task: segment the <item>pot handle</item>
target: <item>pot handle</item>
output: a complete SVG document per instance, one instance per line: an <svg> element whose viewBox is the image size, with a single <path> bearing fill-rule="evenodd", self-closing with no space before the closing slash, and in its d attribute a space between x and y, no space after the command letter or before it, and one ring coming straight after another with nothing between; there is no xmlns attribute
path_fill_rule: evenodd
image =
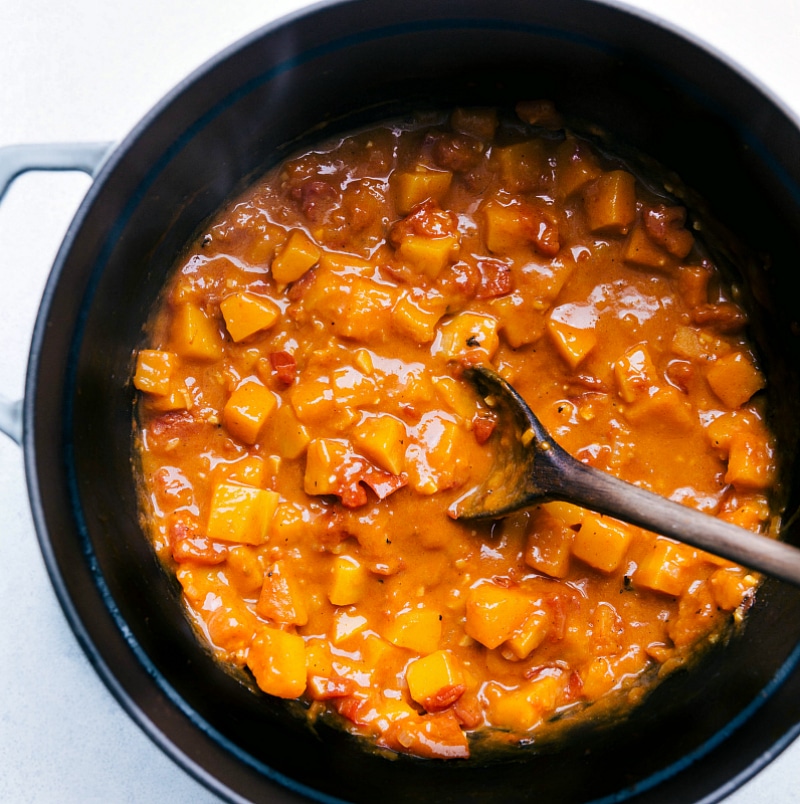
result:
<svg viewBox="0 0 800 804"><path fill-rule="evenodd" d="M94 178L112 148L112 143L98 143L75 143L25 144L0 147L0 203L11 184L22 173L30 171L82 171ZM21 444L23 435L23 400L12 401L0 394L0 430L18 444Z"/></svg>

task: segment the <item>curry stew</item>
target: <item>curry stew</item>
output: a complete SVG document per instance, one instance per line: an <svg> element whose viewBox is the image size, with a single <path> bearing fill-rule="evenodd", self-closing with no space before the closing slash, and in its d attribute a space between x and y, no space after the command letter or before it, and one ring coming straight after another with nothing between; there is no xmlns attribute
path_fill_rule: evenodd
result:
<svg viewBox="0 0 800 804"><path fill-rule="evenodd" d="M733 289L699 248L684 209L582 138L566 131L547 103L522 103L510 117L488 109L458 109L447 115L421 115L345 136L283 162L217 215L178 263L151 321L134 369L139 408L135 444L141 470L143 519L159 556L181 584L190 615L221 661L246 669L266 694L303 701L309 718L331 717L379 747L423 757L464 758L475 735L534 742L548 723L616 696L634 701L658 678L685 662L698 646L719 638L747 609L759 580L743 567L569 504L552 502L490 524L458 523L448 513L455 500L483 480L495 459L494 414L460 377L464 367L488 362L515 385L558 442L581 461L752 530L774 535L779 520L771 501L776 484L775 444L763 411L765 379L746 335L747 316Z"/></svg>

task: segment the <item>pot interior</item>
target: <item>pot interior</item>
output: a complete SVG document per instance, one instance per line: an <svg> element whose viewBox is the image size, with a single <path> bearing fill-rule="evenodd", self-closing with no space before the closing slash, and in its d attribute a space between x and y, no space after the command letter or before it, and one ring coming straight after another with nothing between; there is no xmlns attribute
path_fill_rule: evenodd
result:
<svg viewBox="0 0 800 804"><path fill-rule="evenodd" d="M716 57L663 28L613 7L581 0L521 4L512 0L445 2L357 0L323 6L258 32L179 87L119 147L88 194L54 267L35 332L26 402L26 452L34 513L48 567L69 620L104 679L133 716L180 763L223 796L337 799L356 801L537 801L581 802L641 795L648 801L696 800L721 794L752 772L797 731L800 715L796 661L800 646L800 594L780 582L765 581L742 634L704 656L693 670L674 674L625 720L603 729L586 728L555 750L539 754L524 749L497 768L476 761L449 764L378 756L345 735L322 728L315 734L291 714L292 706L259 695L221 667L197 639L184 614L179 587L163 572L139 526L135 478L131 463L132 363L147 316L176 257L210 214L258 173L317 138L417 109L469 105L511 106L519 99L550 98L569 117L598 124L622 141L654 157L707 199L710 210L753 249L770 254L770 269L749 277L766 370L773 390L775 426L784 444L794 445L797 418L798 342L791 283L800 241L800 134L794 123L764 94ZM797 473L788 465L789 513L797 508ZM786 537L800 542L796 527Z"/></svg>

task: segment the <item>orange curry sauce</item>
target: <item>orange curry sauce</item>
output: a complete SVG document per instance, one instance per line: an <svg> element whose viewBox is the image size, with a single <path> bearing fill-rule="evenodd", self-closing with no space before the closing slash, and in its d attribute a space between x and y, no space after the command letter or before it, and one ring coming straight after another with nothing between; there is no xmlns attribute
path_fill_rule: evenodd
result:
<svg viewBox="0 0 800 804"><path fill-rule="evenodd" d="M614 695L635 694L743 615L758 579L732 563L565 503L549 503L486 526L456 522L447 513L452 503L483 479L493 462L495 417L461 377L463 367L488 362L515 385L556 439L579 460L755 531L773 533L778 522L769 500L776 479L774 440L763 419L764 379L744 331L747 317L715 267L701 256L681 208L562 128L548 103L520 104L512 120L486 108L396 121L333 141L283 162L215 217L177 265L148 327L148 344L137 355L138 418L135 442L142 477L143 519L160 557L182 586L188 611L221 660L249 670L264 693L307 702L309 718L339 715L344 727L382 747L423 757L467 758L472 734L533 741L547 722Z"/></svg>

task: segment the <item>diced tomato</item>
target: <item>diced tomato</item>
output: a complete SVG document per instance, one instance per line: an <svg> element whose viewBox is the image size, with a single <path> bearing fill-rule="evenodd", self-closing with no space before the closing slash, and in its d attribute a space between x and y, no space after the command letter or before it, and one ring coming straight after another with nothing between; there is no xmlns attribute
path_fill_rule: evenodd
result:
<svg viewBox="0 0 800 804"><path fill-rule="evenodd" d="M297 364L293 355L285 351L277 351L269 354L270 362L278 380L284 385L289 386L295 381L297 369Z"/></svg>

